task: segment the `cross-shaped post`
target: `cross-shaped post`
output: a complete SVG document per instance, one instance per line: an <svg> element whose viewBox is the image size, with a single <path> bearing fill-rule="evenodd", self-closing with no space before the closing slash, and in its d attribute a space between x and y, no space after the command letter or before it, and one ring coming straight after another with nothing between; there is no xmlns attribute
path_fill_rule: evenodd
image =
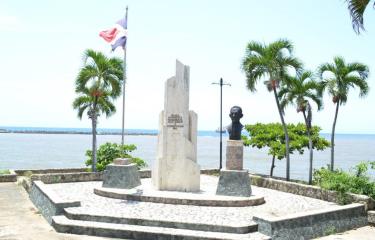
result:
<svg viewBox="0 0 375 240"><path fill-rule="evenodd" d="M220 85L220 161L219 168L221 171L222 167L222 134L223 130L222 125L222 91L223 85L231 86L232 85L228 83L224 83L222 78L220 78L220 80L221 81L212 83L213 84Z"/></svg>

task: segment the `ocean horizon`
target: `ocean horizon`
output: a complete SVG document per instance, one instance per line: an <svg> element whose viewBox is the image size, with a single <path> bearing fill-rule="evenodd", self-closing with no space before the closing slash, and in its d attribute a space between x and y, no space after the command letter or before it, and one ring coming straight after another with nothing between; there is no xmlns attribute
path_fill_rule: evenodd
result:
<svg viewBox="0 0 375 240"><path fill-rule="evenodd" d="M85 151L91 148L91 141L90 128L56 128L34 127L0 127L0 169L35 169L58 168L74 168L85 167ZM335 138L335 167L346 170L350 170L357 164L363 161L375 161L375 134L339 134ZM157 153L157 130L147 129L125 129L128 134L125 138L125 144L134 144L138 147L131 155L144 159L151 169ZM220 133L213 131L201 130L198 133L197 152L199 165L203 168L219 168L219 153ZM249 147L244 147L244 168L253 173L268 174L271 163L271 159L266 148L260 149ZM307 180L309 160L308 152L306 148L302 155L296 153L291 155L291 179ZM99 128L97 137L98 145L108 142L121 143L121 129ZM314 170L326 166L330 163L330 147L322 151L314 151ZM275 176L285 177L285 160L276 160ZM225 150L229 134L223 133L223 166L225 166ZM322 133L321 136L330 141L330 133ZM370 175L375 179L375 171L369 170ZM3 130L16 132L14 133L4 133ZM115 133L113 134L100 134L100 132Z"/></svg>
<svg viewBox="0 0 375 240"><path fill-rule="evenodd" d="M18 133L17 132L25 133L23 132L38 133L48 132L59 133L78 133L91 134L91 128L85 128L63 127L34 127L12 126L0 126L0 132L5 131ZM136 134L143 135L158 135L158 129L125 129L125 134L138 135ZM104 133L109 134L115 134L117 135L122 133L122 129L118 128L98 128L97 130L98 134ZM360 136L367 137L365 136L371 137L375 137L375 133L336 133L336 136L351 136L356 137L354 136L362 137ZM221 134L215 130L198 130L198 136L218 136ZM320 135L326 138L330 137L331 133L321 132ZM228 135L225 131L222 136Z"/></svg>

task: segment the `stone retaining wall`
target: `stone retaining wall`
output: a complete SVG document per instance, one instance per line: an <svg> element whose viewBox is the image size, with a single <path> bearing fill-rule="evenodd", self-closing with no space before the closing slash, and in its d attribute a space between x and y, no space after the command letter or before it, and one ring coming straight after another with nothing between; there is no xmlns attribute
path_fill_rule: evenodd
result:
<svg viewBox="0 0 375 240"><path fill-rule="evenodd" d="M139 170L140 176L140 178L151 178L151 170L149 169L141 169L143 170Z"/></svg>
<svg viewBox="0 0 375 240"><path fill-rule="evenodd" d="M218 177L220 173L219 169L201 169L200 172L200 174L213 175L217 175ZM141 177L142 178L151 178L151 170L149 169L141 169L143 170L139 170Z"/></svg>
<svg viewBox="0 0 375 240"><path fill-rule="evenodd" d="M258 175L250 174L251 184L260 187L267 188L290 193L304 196L323 200L331 202L340 203L340 200L337 192L323 189L317 186L313 186L294 182L289 182L277 179L270 178L264 177ZM354 202L361 203L365 204L366 210L370 210L375 209L375 201L371 198L367 196L363 195L353 194L348 194L348 202Z"/></svg>
<svg viewBox="0 0 375 240"><path fill-rule="evenodd" d="M370 224L374 224L375 226L375 211L368 211L368 221Z"/></svg>
<svg viewBox="0 0 375 240"><path fill-rule="evenodd" d="M201 174L212 175L219 176L220 174L220 170L218 169L201 169L200 172Z"/></svg>
<svg viewBox="0 0 375 240"><path fill-rule="evenodd" d="M102 172L93 173L91 172L78 172L76 173L60 173L40 174L35 174L31 176L31 181L41 181L46 184L60 183L75 182L96 181L100 181L104 178Z"/></svg>
<svg viewBox="0 0 375 240"><path fill-rule="evenodd" d="M308 211L303 213L291 214L286 217L254 216L252 219L258 223L258 231L269 236L274 240L290 240L311 239L335 233L342 232L367 225L367 217L364 205L362 204L355 203L347 205L335 207L328 210L326 209L322 210Z"/></svg>
<svg viewBox="0 0 375 240"><path fill-rule="evenodd" d="M94 181L103 181L103 173L101 172L94 173L90 172L78 172L78 168L76 172L68 172L68 170L62 169L59 172L56 168L52 173L47 170L40 174L33 174L30 179L33 181L39 180L46 184L59 183L73 182ZM147 169L143 169L139 171L141 178L151 178L151 170ZM216 169L202 169L200 174L216 175L220 172ZM38 172L42 172L39 169Z"/></svg>
<svg viewBox="0 0 375 240"><path fill-rule="evenodd" d="M30 175L33 182L39 180L47 184L56 183L72 182L93 181L102 181L103 177L101 172L94 173L90 172L87 172L87 168L70 168L66 169L50 169L28 170L15 170L14 181L16 181L16 176L19 175L19 176ZM216 169L202 169L200 174L214 175L218 175L220 170ZM143 169L139 171L141 178L151 178L151 169Z"/></svg>
<svg viewBox="0 0 375 240"><path fill-rule="evenodd" d="M26 177L21 176L19 177L18 178L18 183L21 184L24 189L30 194L30 190L31 190L32 183L31 179Z"/></svg>
<svg viewBox="0 0 375 240"><path fill-rule="evenodd" d="M7 174L0 175L0 182L16 182L17 180L17 175L13 170L9 170L9 172L11 173Z"/></svg>
<svg viewBox="0 0 375 240"><path fill-rule="evenodd" d="M78 207L81 205L79 201L64 201L59 198L55 193L45 188L44 183L40 181L34 181L31 187L30 191L29 196L34 205L36 206L47 221L51 224L52 222L52 216L61 215L63 214L64 208L71 207Z"/></svg>
<svg viewBox="0 0 375 240"><path fill-rule="evenodd" d="M30 174L41 174L60 173L71 173L84 172L88 172L88 168L63 168L61 169L37 169L15 170L15 173L21 176L27 175Z"/></svg>
<svg viewBox="0 0 375 240"><path fill-rule="evenodd" d="M55 173L39 174L35 174L31 175L31 181L41 181L46 184L61 183L75 182L96 181L102 181L103 179L103 172L98 172L94 173L90 172L74 172L72 173ZM141 179L142 178L150 178L151 176L151 171L149 170L141 170L139 171Z"/></svg>

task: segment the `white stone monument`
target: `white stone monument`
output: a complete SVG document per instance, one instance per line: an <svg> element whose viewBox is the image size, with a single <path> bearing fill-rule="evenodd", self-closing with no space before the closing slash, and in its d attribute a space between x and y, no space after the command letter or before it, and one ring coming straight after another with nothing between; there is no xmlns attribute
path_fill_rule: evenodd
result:
<svg viewBox="0 0 375 240"><path fill-rule="evenodd" d="M152 176L153 184L157 190L165 190L194 192L200 190L200 168L197 162L197 115L194 111L189 111L189 67L176 60L176 75L168 79L165 84L165 94L164 111L161 112L159 119L159 127L158 142L157 157L153 167Z"/></svg>

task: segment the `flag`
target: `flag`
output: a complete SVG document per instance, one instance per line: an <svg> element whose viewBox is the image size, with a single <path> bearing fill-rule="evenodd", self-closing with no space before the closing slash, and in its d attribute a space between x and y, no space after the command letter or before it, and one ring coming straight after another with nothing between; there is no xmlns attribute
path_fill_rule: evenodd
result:
<svg viewBox="0 0 375 240"><path fill-rule="evenodd" d="M116 22L115 26L113 28L106 30L100 32L99 35L101 37L106 41L111 44L112 50L113 52L117 47L121 46L124 48L126 44L127 36L127 22L126 18L123 18Z"/></svg>

